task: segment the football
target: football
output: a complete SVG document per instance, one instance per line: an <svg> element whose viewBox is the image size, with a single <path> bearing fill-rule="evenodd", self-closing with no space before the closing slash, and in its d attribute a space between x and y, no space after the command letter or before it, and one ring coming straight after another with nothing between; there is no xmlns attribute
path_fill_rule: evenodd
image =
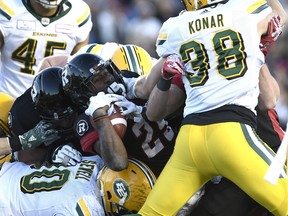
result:
<svg viewBox="0 0 288 216"><path fill-rule="evenodd" d="M112 124L115 130L120 137L123 138L126 132L127 126L127 121L125 116L121 114L120 108L118 106L114 105L114 108L111 115L109 116Z"/></svg>

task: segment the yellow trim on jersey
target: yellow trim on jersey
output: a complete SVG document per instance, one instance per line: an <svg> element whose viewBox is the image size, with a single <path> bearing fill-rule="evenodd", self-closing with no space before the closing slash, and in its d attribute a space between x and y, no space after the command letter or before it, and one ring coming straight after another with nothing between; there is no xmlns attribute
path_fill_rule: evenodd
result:
<svg viewBox="0 0 288 216"><path fill-rule="evenodd" d="M82 16L76 20L77 24L79 25L84 21L90 16L90 9L87 5L86 7L86 10Z"/></svg>
<svg viewBox="0 0 288 216"><path fill-rule="evenodd" d="M161 44L165 43L166 39L167 41L168 35L169 34L159 34L157 39L157 43L156 41L157 45L163 45Z"/></svg>
<svg viewBox="0 0 288 216"><path fill-rule="evenodd" d="M15 12L6 5L4 4L2 0L0 2L0 6L2 10L12 17L13 16L15 15Z"/></svg>
<svg viewBox="0 0 288 216"><path fill-rule="evenodd" d="M104 46L100 44L98 44L94 46L89 52L89 53L96 54L97 54L99 50Z"/></svg>
<svg viewBox="0 0 288 216"><path fill-rule="evenodd" d="M83 198L79 200L76 207L76 210L79 216L92 216Z"/></svg>
<svg viewBox="0 0 288 216"><path fill-rule="evenodd" d="M247 8L246 11L249 13L251 13L267 3L266 0L261 0L257 2Z"/></svg>
<svg viewBox="0 0 288 216"><path fill-rule="evenodd" d="M160 40L158 39L163 40L164 40L168 38L168 34L159 34L157 39Z"/></svg>

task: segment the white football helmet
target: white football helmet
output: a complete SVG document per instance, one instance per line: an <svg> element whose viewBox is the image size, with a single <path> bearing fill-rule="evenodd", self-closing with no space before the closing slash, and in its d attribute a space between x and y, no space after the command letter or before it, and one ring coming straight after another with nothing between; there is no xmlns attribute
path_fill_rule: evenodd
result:
<svg viewBox="0 0 288 216"><path fill-rule="evenodd" d="M107 215L121 215L129 213L136 213L142 207L156 180L156 178L152 172L147 165L140 161L135 159L129 159L129 164L128 168L119 172L113 171L109 168L105 167L100 171L98 179L98 185L100 190L103 203Z"/></svg>
<svg viewBox="0 0 288 216"><path fill-rule="evenodd" d="M182 0L182 2L184 6L187 11L194 11L210 5L215 4L221 2L226 2L229 0Z"/></svg>
<svg viewBox="0 0 288 216"><path fill-rule="evenodd" d="M37 2L47 9L52 9L58 7L58 6L68 0L36 0Z"/></svg>

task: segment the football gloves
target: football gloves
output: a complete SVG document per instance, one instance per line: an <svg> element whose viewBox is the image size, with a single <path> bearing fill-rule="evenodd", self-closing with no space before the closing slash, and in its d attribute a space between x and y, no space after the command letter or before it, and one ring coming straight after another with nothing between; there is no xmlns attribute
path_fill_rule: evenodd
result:
<svg viewBox="0 0 288 216"><path fill-rule="evenodd" d="M271 44L276 41L281 34L282 32L282 28L280 22L280 18L279 16L275 17L276 16L272 17L268 24L268 27L267 34L261 37L260 46L261 51L263 52L265 56L266 56L268 52L268 48L270 45Z"/></svg>
<svg viewBox="0 0 288 216"><path fill-rule="evenodd" d="M121 109L121 113L131 119L133 119L134 122L138 123L142 122L143 119L142 114L143 107L141 106L139 106L128 100L124 97L120 95L115 95L113 96L119 99L119 101L115 102L115 105L119 106Z"/></svg>
<svg viewBox="0 0 288 216"><path fill-rule="evenodd" d="M94 111L98 109L106 106L110 107L110 106L113 102L117 101L117 98L113 97L112 98L112 94L105 94L104 92L100 92L95 96L90 97L90 102L88 107L85 111L85 115L94 117L93 116Z"/></svg>
<svg viewBox="0 0 288 216"><path fill-rule="evenodd" d="M184 65L181 59L178 55L174 54L170 55L169 55L164 63L163 67L162 68L161 74L162 78L166 80L170 80L177 74L179 74L184 75L185 73Z"/></svg>
<svg viewBox="0 0 288 216"><path fill-rule="evenodd" d="M61 137L58 135L58 131L54 129L53 125L42 120L32 129L22 135L18 135L23 150L32 149L36 148L37 147L43 143L46 146L48 146Z"/></svg>
<svg viewBox="0 0 288 216"><path fill-rule="evenodd" d="M82 154L77 150L76 150L72 144L65 144L60 146L55 149L52 155L52 161L53 163L62 164L65 166L74 166L81 162L82 156Z"/></svg>

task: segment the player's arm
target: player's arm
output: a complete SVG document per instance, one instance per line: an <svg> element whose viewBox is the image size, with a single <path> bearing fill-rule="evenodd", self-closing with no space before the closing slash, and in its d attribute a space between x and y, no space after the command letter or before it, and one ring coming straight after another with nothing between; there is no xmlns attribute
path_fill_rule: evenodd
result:
<svg viewBox="0 0 288 216"><path fill-rule="evenodd" d="M71 56L69 55L56 55L54 56L50 56L43 58L39 64L38 68L38 72L42 71L44 69L49 67L54 66L64 67L67 62L69 57Z"/></svg>
<svg viewBox="0 0 288 216"><path fill-rule="evenodd" d="M0 155L4 155L8 154L12 152L12 149L10 145L8 137L2 137L4 138L0 138Z"/></svg>
<svg viewBox="0 0 288 216"><path fill-rule="evenodd" d="M94 150L99 153L105 164L111 169L115 171L120 171L128 167L128 156L124 145L122 140L116 132L113 126L107 113L111 103L113 102L113 98L109 98L102 91L95 96L91 97L89 107L86 109L85 114L91 117L91 121L93 126L99 135L99 140L95 143Z"/></svg>
<svg viewBox="0 0 288 216"><path fill-rule="evenodd" d="M71 53L71 55L72 55L78 52L80 48L88 44L89 40L89 34L88 36L84 41L80 42L77 44L76 44Z"/></svg>
<svg viewBox="0 0 288 216"><path fill-rule="evenodd" d="M164 118L175 111L183 105L186 97L184 90L179 87L182 83L181 75L184 73L184 67L180 59L177 55L172 55L162 59L166 59L161 70L161 76L156 85L153 89L149 97L147 106L146 113L147 118L151 121L155 121L160 120ZM171 84L173 79L175 80L178 79L177 85L175 84Z"/></svg>
<svg viewBox="0 0 288 216"><path fill-rule="evenodd" d="M149 121L157 121L162 119L171 114L181 107L184 103L186 97L184 92L177 86L173 84L166 91L158 87L159 85L157 84L152 91L149 98L148 103L146 110L146 115Z"/></svg>
<svg viewBox="0 0 288 216"><path fill-rule="evenodd" d="M259 77L259 86L260 92L258 100L258 105L260 109L266 111L274 108L278 99L280 96L280 89L278 84L274 77L271 74L266 64L265 64L261 67Z"/></svg>
<svg viewBox="0 0 288 216"><path fill-rule="evenodd" d="M49 145L60 138L57 131L54 129L52 124L41 121L32 129L23 134L18 136L10 137L0 138L0 155L6 154L17 151L22 150L26 150L33 149L37 147L42 144Z"/></svg>
<svg viewBox="0 0 288 216"><path fill-rule="evenodd" d="M272 8L272 13L270 18L274 16L278 16L280 17L280 21L282 28L287 22L287 14L280 2L277 0L267 0L267 4Z"/></svg>
<svg viewBox="0 0 288 216"><path fill-rule="evenodd" d="M151 69L150 73L147 75L145 75L138 77L134 85L133 90L137 98L146 99L148 99L151 92L154 87L161 76L161 73L160 73L164 63L166 60L166 58L160 58Z"/></svg>

